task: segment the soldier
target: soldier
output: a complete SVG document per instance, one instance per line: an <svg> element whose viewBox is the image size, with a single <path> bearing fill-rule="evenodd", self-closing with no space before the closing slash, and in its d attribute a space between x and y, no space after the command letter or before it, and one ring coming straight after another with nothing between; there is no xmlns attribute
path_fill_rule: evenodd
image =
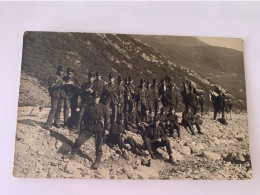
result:
<svg viewBox="0 0 260 195"><path fill-rule="evenodd" d="M141 119L142 123L146 124L144 125L146 126L151 125L153 122L153 116L149 113L149 109L147 108L146 107L145 114L141 116Z"/></svg>
<svg viewBox="0 0 260 195"><path fill-rule="evenodd" d="M129 111L133 109L131 108L135 106L135 85L133 84L133 80L132 76L129 76L128 80L129 81L125 83L125 107L124 105L125 109L125 113Z"/></svg>
<svg viewBox="0 0 260 195"><path fill-rule="evenodd" d="M167 91L167 98L169 102L168 108L167 111L170 111L170 109L175 109L176 112L176 110L179 106L178 95L177 96L177 91L172 83L170 83L169 86L169 91Z"/></svg>
<svg viewBox="0 0 260 195"><path fill-rule="evenodd" d="M147 103L147 107L149 111L149 113L153 112L151 111L154 110L154 92L152 88L151 87L151 81L149 80L147 80L147 84L146 95Z"/></svg>
<svg viewBox="0 0 260 195"><path fill-rule="evenodd" d="M90 138L94 135L95 139L96 155L95 163L92 165L92 169L98 169L99 166L101 162L102 152L102 147L104 140L104 134L110 129L109 114L108 108L104 105L100 103L100 98L98 92L95 92L94 97L94 103L92 103L87 107L83 117L83 121L84 123L83 127L80 132L78 137L72 147L71 154L69 155L65 155L64 158L67 158L74 159L79 150L80 147Z"/></svg>
<svg viewBox="0 0 260 195"><path fill-rule="evenodd" d="M201 117L202 117L204 109L204 98L203 94L201 95L199 95L198 101L200 105L201 111Z"/></svg>
<svg viewBox="0 0 260 195"><path fill-rule="evenodd" d="M49 113L47 121L46 126L47 129L51 127L53 121L54 119L54 126L58 128L60 128L60 115L62 107L64 104L64 100L66 95L64 90L63 88L63 84L64 86L65 82L62 77L64 72L64 67L61 65L57 67L57 71L55 75L54 76L50 76L48 80L48 84L49 88L48 87L49 93L49 94L51 97L51 109Z"/></svg>
<svg viewBox="0 0 260 195"><path fill-rule="evenodd" d="M89 81L90 82L82 84L80 91L81 99L81 105L79 114L76 126L77 131L78 130L80 130L80 127L85 110L88 104L91 104L93 100L94 90L96 89L94 81L95 80L94 73L90 71L88 77Z"/></svg>
<svg viewBox="0 0 260 195"><path fill-rule="evenodd" d="M154 124L150 125L145 133L144 138L144 142L150 154L153 159L157 159L159 157L155 156L157 155L161 156L157 150L157 148L166 146L168 155L169 155L169 159L171 163L174 163L174 161L172 153L173 153L172 150L170 143L162 128L162 127L159 126L159 121L158 117L155 117Z"/></svg>
<svg viewBox="0 0 260 195"><path fill-rule="evenodd" d="M195 116L197 112L199 107L198 108L198 104L199 106L197 96L195 92L196 92L196 89L190 89L190 92L187 97L187 102L190 108L191 107L193 109L193 113Z"/></svg>
<svg viewBox="0 0 260 195"><path fill-rule="evenodd" d="M175 108L173 106L173 109L172 107L167 115L167 121L165 126L166 132L166 134L170 133L170 136L174 137L174 129L178 130L177 131L178 138L180 138L180 127L178 123L178 117L175 112Z"/></svg>
<svg viewBox="0 0 260 195"><path fill-rule="evenodd" d="M100 98L102 94L104 89L105 83L101 78L101 74L98 72L96 72L95 88L95 91L98 91Z"/></svg>
<svg viewBox="0 0 260 195"><path fill-rule="evenodd" d="M112 108L111 124L117 121L117 116L118 110L117 112L119 100L119 88L117 84L115 83L115 79L113 74L111 72L109 75L109 80L110 80L108 84L104 87L104 97L105 105Z"/></svg>
<svg viewBox="0 0 260 195"><path fill-rule="evenodd" d="M119 92L119 96L118 100L119 98L118 109L118 114L123 113L124 109L124 100L125 90L125 86L123 82L122 76L118 76L118 84Z"/></svg>
<svg viewBox="0 0 260 195"><path fill-rule="evenodd" d="M225 97L223 95L222 91L219 90L218 93L219 94L216 98L216 102L215 103L216 109L213 111L215 111L214 114L214 120L216 120L217 112L221 112L222 114L222 119L225 119L225 110L226 104Z"/></svg>
<svg viewBox="0 0 260 195"><path fill-rule="evenodd" d="M156 79L153 79L153 83L151 88L152 88L153 95L154 99L154 104L153 102L154 106L154 110L155 116L158 112L162 107L161 100L160 102L160 97L158 92L158 88L157 81Z"/></svg>
<svg viewBox="0 0 260 195"><path fill-rule="evenodd" d="M126 129L132 132L136 133L137 131L137 125L136 125L138 122L138 115L136 109L136 107L132 107L132 109L125 113L125 125Z"/></svg>
<svg viewBox="0 0 260 195"><path fill-rule="evenodd" d="M192 133L192 135L195 135L193 127L193 125L195 125L197 129L199 134L204 134L201 131L201 129L198 122L194 117L193 113L191 111L191 107L188 107L188 111L184 111L182 114L182 123L186 129L188 127Z"/></svg>
<svg viewBox="0 0 260 195"><path fill-rule="evenodd" d="M131 148L131 151L135 154L143 156L145 153L138 149L142 148L141 147L141 145L136 142L133 138L134 137L128 136L126 134L124 120L124 114L122 113L118 115L118 122L113 124L111 128L110 134L108 138L108 141L113 144L118 144L119 147L122 152L123 159L124 158L128 160L129 158L126 151L127 149L126 145L124 144L130 144Z"/></svg>
<svg viewBox="0 0 260 195"><path fill-rule="evenodd" d="M142 79L140 80L140 84L137 90L137 95L136 99L137 103L137 110L140 117L145 111L146 105L147 102L146 101L146 94L145 81L146 80Z"/></svg>
<svg viewBox="0 0 260 195"><path fill-rule="evenodd" d="M62 79L66 82L64 86L64 90L66 94L65 105L64 103L65 116L64 114L65 122L64 124L66 129L67 125L68 127L67 121L69 116L69 109L71 109L71 118L75 121L77 117L77 114L76 114L78 106L79 85L79 83L76 77L75 79L74 73L74 69L70 68L68 68L67 71L67 76L66 76ZM72 124L68 126L75 126Z"/></svg>

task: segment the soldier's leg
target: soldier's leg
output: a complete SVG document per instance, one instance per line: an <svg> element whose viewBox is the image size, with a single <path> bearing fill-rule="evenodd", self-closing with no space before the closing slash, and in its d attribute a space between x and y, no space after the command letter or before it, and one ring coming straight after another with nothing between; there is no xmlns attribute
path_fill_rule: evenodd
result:
<svg viewBox="0 0 260 195"><path fill-rule="evenodd" d="M74 155L78 153L79 149L83 143L84 144L93 134L93 133L87 130L83 130L85 131L81 131L78 137L72 147L72 152L70 152Z"/></svg>
<svg viewBox="0 0 260 195"><path fill-rule="evenodd" d="M120 149L121 150L126 148L125 145L123 138L121 135L117 135L116 138L116 142L118 145Z"/></svg>
<svg viewBox="0 0 260 195"><path fill-rule="evenodd" d="M92 169L97 169L99 166L101 162L102 152L102 146L104 141L103 132L96 132L95 135L95 141L96 153L96 157L95 162L92 166Z"/></svg>
<svg viewBox="0 0 260 195"><path fill-rule="evenodd" d="M70 100L67 98L65 98L64 101L64 125L67 126L67 122L69 117L69 111L71 106L70 105Z"/></svg>
<svg viewBox="0 0 260 195"><path fill-rule="evenodd" d="M199 134L202 134L201 129L201 128L198 123L199 122L195 121L195 125L197 129Z"/></svg>
<svg viewBox="0 0 260 195"><path fill-rule="evenodd" d="M159 147L163 147L166 146L167 152L170 156L173 152L172 153L172 148L169 140L167 139L163 140L162 139L161 143L157 144L161 146Z"/></svg>
<svg viewBox="0 0 260 195"><path fill-rule="evenodd" d="M222 119L226 118L225 117L225 112L224 108L221 109L222 115Z"/></svg>
<svg viewBox="0 0 260 195"><path fill-rule="evenodd" d="M193 136L194 135L195 135L193 127L189 121L185 120L182 121L182 122L185 127L187 128L187 126L190 130Z"/></svg>
<svg viewBox="0 0 260 195"><path fill-rule="evenodd" d="M143 156L146 154L142 151L141 150L141 145L136 142L133 138L134 137L128 136L126 140L125 139L125 143L131 144L130 145L133 153L141 156Z"/></svg>
<svg viewBox="0 0 260 195"><path fill-rule="evenodd" d="M153 149L151 144L152 144L151 140L150 139L145 137L144 139L144 143L148 151L152 158L155 158Z"/></svg>
<svg viewBox="0 0 260 195"><path fill-rule="evenodd" d="M117 106L118 105L114 104L112 106L112 121L110 122L116 122L117 120Z"/></svg>
<svg viewBox="0 0 260 195"><path fill-rule="evenodd" d="M84 115L85 109L87 105L88 104L82 104L80 110L78 118L76 124L76 129L79 130L80 128L81 123L83 115Z"/></svg>
<svg viewBox="0 0 260 195"><path fill-rule="evenodd" d="M49 113L47 121L47 125L51 125L54 119L56 111L58 106L59 98L56 98L52 97L51 100L51 109Z"/></svg>
<svg viewBox="0 0 260 195"><path fill-rule="evenodd" d="M58 103L57 109L55 114L54 123L57 127L59 127L60 121L60 116L62 108L63 106L64 108L64 98L59 98Z"/></svg>
<svg viewBox="0 0 260 195"><path fill-rule="evenodd" d="M78 105L78 96L73 96L70 101L71 105L71 117L73 117L74 119Z"/></svg>
<svg viewBox="0 0 260 195"><path fill-rule="evenodd" d="M175 130L176 128L178 136L180 139L180 128L179 124L174 124L173 128L174 127Z"/></svg>

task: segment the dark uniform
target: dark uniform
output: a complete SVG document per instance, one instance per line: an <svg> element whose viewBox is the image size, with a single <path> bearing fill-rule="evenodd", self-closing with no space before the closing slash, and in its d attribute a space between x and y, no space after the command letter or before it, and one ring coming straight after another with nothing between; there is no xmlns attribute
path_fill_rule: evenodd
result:
<svg viewBox="0 0 260 195"><path fill-rule="evenodd" d="M188 107L188 111L183 112L182 115L182 123L186 129L188 127L192 133L192 135L195 135L193 127L194 123L197 129L199 134L202 134L201 129L199 125L197 120L194 117L193 113L189 111L191 109L189 108Z"/></svg>
<svg viewBox="0 0 260 195"><path fill-rule="evenodd" d="M74 70L75 69L69 68L67 70L67 77L66 75L63 79L66 83L63 88L66 94L66 96L64 106L64 110L65 114L64 116L66 123L65 122L66 127L68 125L67 122L69 115L69 109L71 109L71 118L73 118L75 122L77 116L76 111L78 107L78 103L79 87L79 83L77 79L73 76Z"/></svg>
<svg viewBox="0 0 260 195"><path fill-rule="evenodd" d="M170 143L170 142L165 134L163 129L159 125L158 120L156 116L155 120L155 124L153 124L148 127L144 137L144 141L147 148L152 158L154 159L158 158L154 155L157 154L159 154L157 150L157 148L166 146L167 150L167 152L169 155L170 161L173 163L172 149ZM157 120L158 122L156 122Z"/></svg>
<svg viewBox="0 0 260 195"><path fill-rule="evenodd" d="M63 80L62 75L64 71L64 70L63 66L58 66L57 71L57 72L54 76L50 76L48 80L48 84L49 88L48 87L50 98L51 96L51 109L48 116L47 122L46 126L51 126L51 125L54 119L54 124L56 127L60 127L60 116L62 107L64 104L64 100L66 96L63 86L65 83Z"/></svg>
<svg viewBox="0 0 260 195"><path fill-rule="evenodd" d="M204 109L204 96L202 95L200 95L198 99L200 105L201 111L201 117L202 117Z"/></svg>
<svg viewBox="0 0 260 195"><path fill-rule="evenodd" d="M105 104L107 107L111 107L112 110L111 123L113 123L117 121L118 106L119 100L119 89L118 85L114 82L114 76L111 72L109 75L110 82L104 87L104 100Z"/></svg>
<svg viewBox="0 0 260 195"><path fill-rule="evenodd" d="M140 117L144 112L145 114L146 104L147 106L146 94L145 81L146 80L142 79L141 78L140 85L137 90L137 95L136 99L137 103L137 111Z"/></svg>
<svg viewBox="0 0 260 195"><path fill-rule="evenodd" d="M151 87L151 82L149 79L147 82L146 96L147 102L147 107L149 111L150 114L154 109L154 91Z"/></svg>
<svg viewBox="0 0 260 195"><path fill-rule="evenodd" d="M125 83L125 101L124 99L125 105L124 107L125 113L132 109L135 105L135 85L133 83L133 79L130 75L127 83Z"/></svg>
<svg viewBox="0 0 260 195"><path fill-rule="evenodd" d="M88 78L89 76L89 82L87 83L82 84L80 91L81 99L81 105L79 114L77 122L77 130L79 130L85 110L87 106L93 103L94 96L93 95L95 94L96 84L94 82L94 73L92 72L90 72Z"/></svg>
<svg viewBox="0 0 260 195"><path fill-rule="evenodd" d="M130 109L128 113L127 111L125 114L125 125L126 129L135 133L137 132L137 124L139 120L138 119L138 115L134 106L131 111Z"/></svg>
<svg viewBox="0 0 260 195"><path fill-rule="evenodd" d="M101 79L101 74L98 72L96 72L96 80L94 81L95 85L95 89L94 90L98 92L99 96L101 97L102 94L105 86L105 82Z"/></svg>
<svg viewBox="0 0 260 195"><path fill-rule="evenodd" d="M224 112L226 105L226 103L225 98L222 93L223 92L219 91L219 94L216 98L215 104L216 108L214 111L215 111L214 114L214 119L216 119L217 113L217 112L221 112L222 114L222 119L226 118L225 117L225 110Z"/></svg>
<svg viewBox="0 0 260 195"><path fill-rule="evenodd" d="M123 113L124 109L124 105L125 105L124 101L125 95L125 84L124 86L122 78L120 75L118 78L118 87L119 93L118 91L119 95L118 100L119 100L118 105L118 114Z"/></svg>
<svg viewBox="0 0 260 195"><path fill-rule="evenodd" d="M153 79L153 83L151 88L152 88L153 95L154 101L154 103L153 101L155 116L158 112L162 107L162 105L158 91L158 88L156 79Z"/></svg>
<svg viewBox="0 0 260 195"><path fill-rule="evenodd" d="M178 138L180 138L180 127L178 123L178 116L175 114L171 112L168 114L167 115L167 121L165 125L166 133L167 134L169 133L173 138L174 130L175 128L177 131Z"/></svg>
<svg viewBox="0 0 260 195"><path fill-rule="evenodd" d="M197 96L193 91L190 91L190 92L187 97L188 106L192 108L194 116L197 112L199 107Z"/></svg>
<svg viewBox="0 0 260 195"><path fill-rule="evenodd" d="M95 103L93 103L87 107L83 117L83 129L81 129L79 136L76 140L72 147L72 153L71 153L74 158L75 154L79 151L80 146L85 143L88 139L94 135L95 137L96 158L95 162L92 167L93 169L97 169L99 166L101 161L102 151L102 147L104 139L104 131L110 129L109 114L109 112L107 106L103 105L104 104L99 103L99 96L97 92L95 94Z"/></svg>
<svg viewBox="0 0 260 195"><path fill-rule="evenodd" d="M177 96L177 91L172 84L170 84L169 89L169 91L167 91L167 98L169 102L168 106L167 111L171 111L169 110L174 108L176 112L176 109L179 105L178 94Z"/></svg>

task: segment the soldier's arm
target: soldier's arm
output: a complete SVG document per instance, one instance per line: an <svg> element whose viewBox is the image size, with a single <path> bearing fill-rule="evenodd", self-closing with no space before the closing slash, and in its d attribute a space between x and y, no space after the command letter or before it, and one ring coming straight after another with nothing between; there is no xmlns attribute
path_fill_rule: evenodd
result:
<svg viewBox="0 0 260 195"><path fill-rule="evenodd" d="M50 76L48 80L48 86L51 88L58 88L62 86L62 83L57 81L60 81L58 80L54 80L56 79L52 76Z"/></svg>
<svg viewBox="0 0 260 195"><path fill-rule="evenodd" d="M104 108L104 116L105 122L104 126L105 130L111 129L110 128L110 124L111 126L110 122L109 111L107 107L105 105Z"/></svg>

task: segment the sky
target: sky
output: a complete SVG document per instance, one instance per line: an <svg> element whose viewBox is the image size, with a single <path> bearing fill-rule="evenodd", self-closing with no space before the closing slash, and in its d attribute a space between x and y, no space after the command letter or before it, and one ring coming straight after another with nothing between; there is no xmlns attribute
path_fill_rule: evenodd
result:
<svg viewBox="0 0 260 195"><path fill-rule="evenodd" d="M200 40L210 45L224 47L231 48L239 51L243 51L243 40L238 38L220 38L204 37L198 37Z"/></svg>

